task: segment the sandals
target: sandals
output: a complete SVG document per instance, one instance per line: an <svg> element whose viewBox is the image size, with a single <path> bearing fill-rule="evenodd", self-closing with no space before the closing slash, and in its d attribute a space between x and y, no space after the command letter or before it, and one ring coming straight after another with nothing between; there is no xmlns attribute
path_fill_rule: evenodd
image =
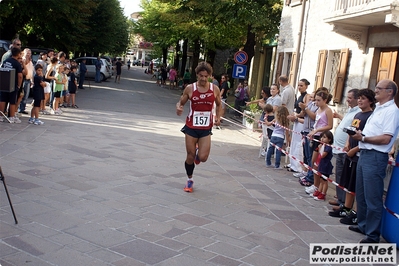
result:
<svg viewBox="0 0 399 266"><path fill-rule="evenodd" d="M308 187L312 185L312 183L308 181L305 180L307 179L299 179L299 183L303 186L304 186Z"/></svg>

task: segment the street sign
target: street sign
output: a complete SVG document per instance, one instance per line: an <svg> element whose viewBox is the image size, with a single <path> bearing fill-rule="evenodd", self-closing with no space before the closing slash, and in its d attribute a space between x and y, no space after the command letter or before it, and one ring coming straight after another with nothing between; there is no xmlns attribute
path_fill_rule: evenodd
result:
<svg viewBox="0 0 399 266"><path fill-rule="evenodd" d="M245 79L246 77L247 70L247 66L245 65L234 64L232 73L232 77L234 78L241 79Z"/></svg>
<svg viewBox="0 0 399 266"><path fill-rule="evenodd" d="M234 57L234 61L238 64L245 64L248 60L248 56L246 52L244 51L239 51L235 53Z"/></svg>

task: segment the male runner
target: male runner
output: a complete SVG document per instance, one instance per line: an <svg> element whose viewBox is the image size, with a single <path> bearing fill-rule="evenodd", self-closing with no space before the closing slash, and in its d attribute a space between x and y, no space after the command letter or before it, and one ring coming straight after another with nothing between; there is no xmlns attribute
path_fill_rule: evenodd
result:
<svg viewBox="0 0 399 266"><path fill-rule="evenodd" d="M188 178L184 191L189 192L193 192L193 182L192 177L195 164L198 164L207 160L210 152L211 144L211 138L213 123L217 126L220 126L221 100L220 91L218 87L207 80L211 77L213 69L207 62L200 62L195 70L197 77L197 82L190 84L185 88L179 101L176 105L176 112L179 117L183 112L183 106L190 99L190 109L186 119L185 125L181 130L185 135L185 141L187 154L185 162L185 167ZM216 106L216 117L214 123L212 111L215 102Z"/></svg>

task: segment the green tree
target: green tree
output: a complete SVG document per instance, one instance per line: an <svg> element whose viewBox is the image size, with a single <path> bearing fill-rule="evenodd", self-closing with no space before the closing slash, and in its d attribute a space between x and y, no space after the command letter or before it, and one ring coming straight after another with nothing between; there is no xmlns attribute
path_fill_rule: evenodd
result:
<svg viewBox="0 0 399 266"><path fill-rule="evenodd" d="M71 0L67 1L53 0L40 1L20 0L4 0L0 2L0 37L3 39L13 39L17 33L22 40L24 46L35 47L49 47L67 52L72 51L79 51L97 53L120 53L125 51L128 39L128 31L127 20L123 15L123 11L118 0Z"/></svg>

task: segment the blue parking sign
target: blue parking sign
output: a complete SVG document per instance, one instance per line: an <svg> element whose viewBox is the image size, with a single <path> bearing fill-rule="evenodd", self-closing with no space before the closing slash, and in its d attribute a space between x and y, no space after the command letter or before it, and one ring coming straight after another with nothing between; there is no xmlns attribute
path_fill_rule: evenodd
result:
<svg viewBox="0 0 399 266"><path fill-rule="evenodd" d="M247 66L246 65L234 64L233 69L232 76L233 78L242 79L246 78L247 68Z"/></svg>

